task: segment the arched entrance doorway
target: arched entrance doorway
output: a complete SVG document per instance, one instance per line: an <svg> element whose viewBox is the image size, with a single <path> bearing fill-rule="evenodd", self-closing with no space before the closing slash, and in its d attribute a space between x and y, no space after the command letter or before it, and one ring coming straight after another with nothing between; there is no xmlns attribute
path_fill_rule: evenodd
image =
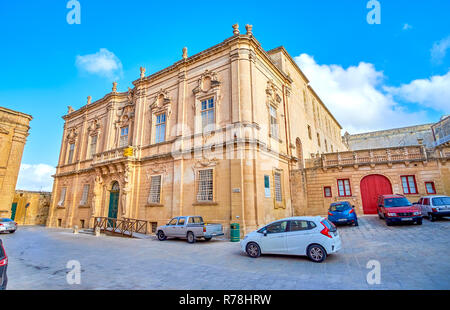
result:
<svg viewBox="0 0 450 310"><path fill-rule="evenodd" d="M390 181L385 176L379 175L368 175L361 180L360 187L364 214L377 214L377 200L379 195L388 194L392 194L392 187Z"/></svg>
<svg viewBox="0 0 450 310"><path fill-rule="evenodd" d="M118 205L120 189L119 183L117 181L112 184L112 187L110 192L109 209L108 213L108 217L111 218L117 219L118 209Z"/></svg>

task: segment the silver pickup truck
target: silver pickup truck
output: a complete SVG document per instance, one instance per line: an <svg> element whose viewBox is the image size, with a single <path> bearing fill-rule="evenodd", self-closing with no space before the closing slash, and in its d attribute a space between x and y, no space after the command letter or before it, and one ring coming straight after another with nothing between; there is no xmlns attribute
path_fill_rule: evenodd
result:
<svg viewBox="0 0 450 310"><path fill-rule="evenodd" d="M222 225L220 224L205 224L201 216L179 216L181 217L176 217L170 220L168 224L163 226L158 226L156 233L159 240L162 241L166 240L169 237L186 238L189 243L194 243L197 238L204 238L204 240L209 241L214 237L224 235Z"/></svg>

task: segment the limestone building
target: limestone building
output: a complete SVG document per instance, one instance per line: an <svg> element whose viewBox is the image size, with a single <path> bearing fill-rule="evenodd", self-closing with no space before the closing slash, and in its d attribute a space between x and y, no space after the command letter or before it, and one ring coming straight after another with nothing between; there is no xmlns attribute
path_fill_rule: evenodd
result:
<svg viewBox="0 0 450 310"><path fill-rule="evenodd" d="M76 110L70 107L66 115L58 165L54 179L49 225L65 227L92 225L93 217L132 218L147 220L154 226L166 223L173 216L194 214L203 216L207 222L222 223L226 229L233 222L239 222L244 231L249 231L272 220L296 214L291 200L297 189L290 186L293 170L303 169L305 160L313 154L348 150L342 141L340 125L311 87L307 78L283 47L266 51L252 34L252 25L246 25L246 34L241 34L238 25L233 25L233 35L215 46L189 57L185 47L179 61L160 71L147 76L143 67L140 77L127 92L117 92L117 83L113 83L112 91L93 103L89 96L87 104Z"/></svg>
<svg viewBox="0 0 450 310"><path fill-rule="evenodd" d="M39 192L31 191L17 190L14 197L12 204L11 215L11 219L15 221L20 225L46 225L48 217L49 208L51 199L51 193L47 192Z"/></svg>
<svg viewBox="0 0 450 310"><path fill-rule="evenodd" d="M10 217L11 213L12 203L14 197L16 184L21 162L21 160L29 129L30 129L29 124L32 119L30 115L15 111L6 108L0 107L0 198L0 217Z"/></svg>

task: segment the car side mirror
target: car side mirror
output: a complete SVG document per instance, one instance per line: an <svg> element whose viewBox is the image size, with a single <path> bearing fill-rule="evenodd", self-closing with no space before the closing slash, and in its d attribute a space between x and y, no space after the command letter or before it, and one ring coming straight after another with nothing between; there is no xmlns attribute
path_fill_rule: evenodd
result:
<svg viewBox="0 0 450 310"><path fill-rule="evenodd" d="M352 206L353 210L355 207L353 204Z"/></svg>
<svg viewBox="0 0 450 310"><path fill-rule="evenodd" d="M267 230L264 230L263 233L264 236L267 236Z"/></svg>

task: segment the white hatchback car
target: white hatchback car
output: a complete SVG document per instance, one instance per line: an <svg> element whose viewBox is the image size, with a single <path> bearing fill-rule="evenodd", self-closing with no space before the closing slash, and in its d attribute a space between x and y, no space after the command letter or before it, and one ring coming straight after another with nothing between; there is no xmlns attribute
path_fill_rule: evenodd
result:
<svg viewBox="0 0 450 310"><path fill-rule="evenodd" d="M324 217L317 216L315 217L294 217L282 219L271 223L256 231L249 233L241 242L241 249L251 257L256 258L263 254L306 255L314 262L323 262L329 254L335 253L341 249L341 239L334 224Z"/></svg>

